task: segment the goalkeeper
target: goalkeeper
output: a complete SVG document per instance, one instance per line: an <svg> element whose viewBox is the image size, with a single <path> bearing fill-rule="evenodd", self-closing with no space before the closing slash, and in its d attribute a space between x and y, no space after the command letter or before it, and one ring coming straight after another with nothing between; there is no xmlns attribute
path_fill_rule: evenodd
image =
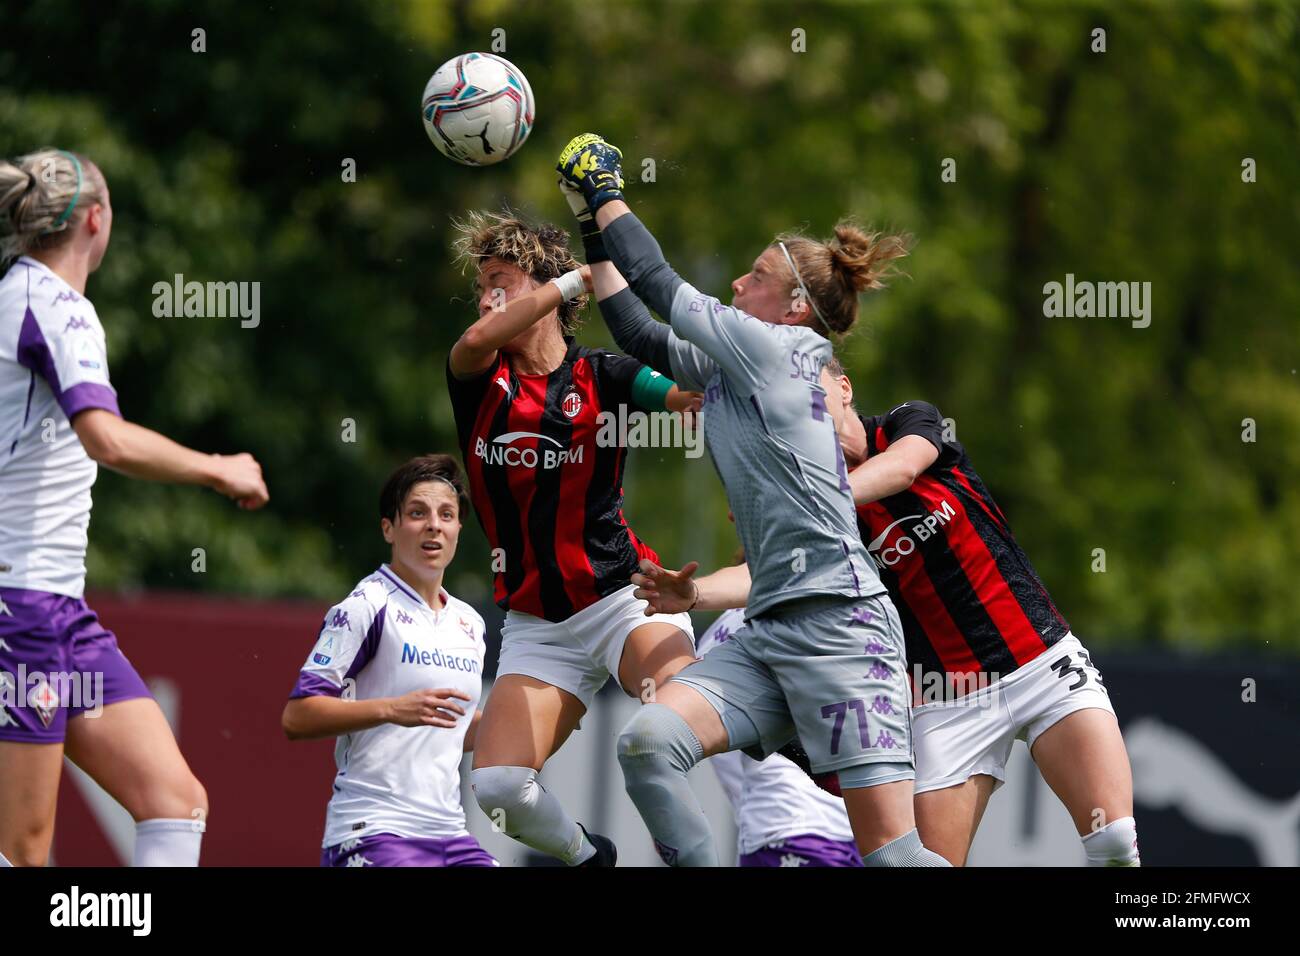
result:
<svg viewBox="0 0 1300 956"><path fill-rule="evenodd" d="M829 335L847 333L856 322L859 293L880 287L892 260L906 253L903 237L871 235L841 222L831 243L784 235L762 250L749 273L734 281L731 307L694 288L671 269L656 242L623 200L619 150L592 133L571 140L557 163L562 182L581 221L602 313L623 351L673 376L681 387L705 391L704 436L723 482L753 577L745 627L731 641L683 670L628 722L617 743L626 786L667 864L717 866L717 851L708 823L685 777L688 770L706 756L738 749L758 758L777 751L798 732L815 772L837 771L859 853L867 866L946 866L918 839L912 807L913 771L903 639L898 616L859 538L845 465L819 377L833 353ZM655 322L641 302L670 318L671 327Z"/></svg>

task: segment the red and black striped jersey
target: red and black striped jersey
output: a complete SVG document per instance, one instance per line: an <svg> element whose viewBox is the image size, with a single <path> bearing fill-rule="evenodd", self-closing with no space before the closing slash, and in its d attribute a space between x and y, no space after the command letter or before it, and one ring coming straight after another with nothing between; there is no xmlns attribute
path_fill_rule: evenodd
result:
<svg viewBox="0 0 1300 956"><path fill-rule="evenodd" d="M1069 625L1058 611L960 442L944 440L942 417L932 404L912 400L883 415L861 418L866 430L869 458L904 436L917 435L930 440L940 452L937 459L907 490L857 508L860 532L901 617L913 679L939 673L992 681L1004 676L1037 657L1069 632Z"/></svg>
<svg viewBox="0 0 1300 956"><path fill-rule="evenodd" d="M447 366L448 383L472 503L494 554L494 596L498 606L559 622L628 584L642 557L658 562L656 553L640 541L624 519L622 480L626 449L621 441L597 441L604 419L597 420L602 410L617 415L620 403L633 409L632 385L643 365L634 359L568 341L568 351L562 364L550 374L524 375L513 371L504 352L484 373L458 380Z"/></svg>

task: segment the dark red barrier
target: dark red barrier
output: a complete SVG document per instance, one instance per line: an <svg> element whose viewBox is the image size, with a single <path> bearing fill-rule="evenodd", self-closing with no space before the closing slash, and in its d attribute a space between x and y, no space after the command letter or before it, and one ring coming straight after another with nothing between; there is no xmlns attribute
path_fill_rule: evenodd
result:
<svg viewBox="0 0 1300 956"><path fill-rule="evenodd" d="M146 682L162 676L175 687L180 746L187 760L208 791L211 808L202 854L203 865L317 865L325 810L333 776L332 741L287 742L278 724L283 705L321 625L324 603L268 603L153 593L136 597L89 595L87 599ZM61 787L53 853L58 865L119 865L128 862L114 852L106 816L98 813L66 772Z"/></svg>

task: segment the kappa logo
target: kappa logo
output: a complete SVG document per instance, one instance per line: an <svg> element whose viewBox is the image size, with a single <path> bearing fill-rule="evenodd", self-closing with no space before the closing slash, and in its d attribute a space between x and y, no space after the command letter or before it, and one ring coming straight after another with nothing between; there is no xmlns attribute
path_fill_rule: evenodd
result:
<svg viewBox="0 0 1300 956"><path fill-rule="evenodd" d="M333 616L329 623L330 628L344 629L349 627L349 621L347 612L340 609L335 611Z"/></svg>
<svg viewBox="0 0 1300 956"><path fill-rule="evenodd" d="M563 399L561 406L564 413L569 419L574 419L581 413L583 406L583 402L581 396L574 390L570 390Z"/></svg>
<svg viewBox="0 0 1300 956"><path fill-rule="evenodd" d="M3 600L3 598L0 598L0 614L9 616L13 616L12 611L7 606ZM3 645L3 640L0 638L0 645Z"/></svg>
<svg viewBox="0 0 1300 956"><path fill-rule="evenodd" d="M348 857L345 867L357 867L372 866L375 864L359 852Z"/></svg>
<svg viewBox="0 0 1300 956"><path fill-rule="evenodd" d="M462 617L458 616L457 620L460 628L468 635L472 637L474 633L473 625Z"/></svg>
<svg viewBox="0 0 1300 956"><path fill-rule="evenodd" d="M90 330L91 327L85 319L78 317L73 317L68 320L63 331L66 333L75 330Z"/></svg>
<svg viewBox="0 0 1300 956"><path fill-rule="evenodd" d="M81 301L80 297L73 291L59 292L50 304L55 305L63 301L73 302L77 302Z"/></svg>
<svg viewBox="0 0 1300 956"><path fill-rule="evenodd" d="M415 619L409 615L402 609L398 609L396 619L398 623L409 624L415 623Z"/></svg>

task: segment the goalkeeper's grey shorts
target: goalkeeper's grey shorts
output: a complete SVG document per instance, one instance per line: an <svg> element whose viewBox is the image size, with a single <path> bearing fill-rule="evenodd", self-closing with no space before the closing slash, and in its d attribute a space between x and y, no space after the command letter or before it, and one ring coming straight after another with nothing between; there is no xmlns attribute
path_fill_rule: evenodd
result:
<svg viewBox="0 0 1300 956"><path fill-rule="evenodd" d="M863 599L832 597L798 600L752 619L726 642L672 678L699 691L717 711L730 735L730 746L760 760L798 736L817 773L870 764L897 764L897 772L876 778L876 783L913 778L910 714L911 699L901 625L896 610L886 594Z"/></svg>

